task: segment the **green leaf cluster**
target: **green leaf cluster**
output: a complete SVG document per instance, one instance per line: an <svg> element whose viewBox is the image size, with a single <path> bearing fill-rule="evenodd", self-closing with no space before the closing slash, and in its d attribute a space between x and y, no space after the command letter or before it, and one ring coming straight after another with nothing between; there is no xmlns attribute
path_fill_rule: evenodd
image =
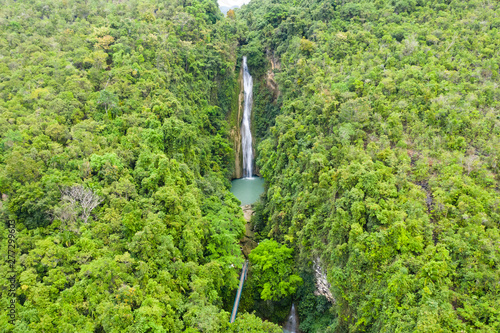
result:
<svg viewBox="0 0 500 333"><path fill-rule="evenodd" d="M260 295L263 300L272 300L277 301L296 292L297 288L303 283L302 278L297 275L293 274L293 250L273 240L263 240L249 255L252 271L252 278L255 280L254 283L260 290Z"/></svg>

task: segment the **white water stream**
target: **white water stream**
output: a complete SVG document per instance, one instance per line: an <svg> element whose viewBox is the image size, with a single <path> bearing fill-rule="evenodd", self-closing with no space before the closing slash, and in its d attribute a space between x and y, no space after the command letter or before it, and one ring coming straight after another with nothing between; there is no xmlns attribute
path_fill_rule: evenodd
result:
<svg viewBox="0 0 500 333"><path fill-rule="evenodd" d="M294 304L292 304L292 307L289 315L283 327L283 332L286 333L297 333L298 327L298 318L296 310Z"/></svg>
<svg viewBox="0 0 500 333"><path fill-rule="evenodd" d="M243 68L244 98L244 107L243 118L241 126L242 143L243 165L243 177L248 178L253 176L253 149L252 144L251 121L252 104L253 88L253 81L252 77L249 72L247 64L247 58L245 55L243 58Z"/></svg>

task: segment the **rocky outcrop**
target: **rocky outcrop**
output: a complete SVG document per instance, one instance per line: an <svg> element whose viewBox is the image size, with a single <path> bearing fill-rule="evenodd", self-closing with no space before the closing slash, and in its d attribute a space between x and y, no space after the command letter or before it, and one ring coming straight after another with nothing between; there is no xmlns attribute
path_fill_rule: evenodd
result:
<svg viewBox="0 0 500 333"><path fill-rule="evenodd" d="M244 214L244 218L247 223L249 223L252 215L254 214L254 209L253 211L252 205L245 205L241 206L242 209Z"/></svg>
<svg viewBox="0 0 500 333"><path fill-rule="evenodd" d="M313 260L313 267L315 279L316 289L313 293L317 296L321 295L325 296L330 303L334 304L335 300L330 290L331 285L327 280L327 278L320 261L318 257Z"/></svg>
<svg viewBox="0 0 500 333"><path fill-rule="evenodd" d="M242 249L243 254L247 257L251 250L255 248L257 244L254 240L254 233L251 227L250 219L254 212L251 205L243 205L245 206L241 206L244 214L245 222L246 220L245 229L245 235L240 241L240 245Z"/></svg>

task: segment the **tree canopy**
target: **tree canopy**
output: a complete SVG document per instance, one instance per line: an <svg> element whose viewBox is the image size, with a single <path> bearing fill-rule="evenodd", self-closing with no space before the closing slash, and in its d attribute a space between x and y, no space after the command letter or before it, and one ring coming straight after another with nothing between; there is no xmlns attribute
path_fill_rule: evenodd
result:
<svg viewBox="0 0 500 333"><path fill-rule="evenodd" d="M259 287L262 300L279 300L296 292L297 288L302 282L302 278L292 273L293 265L293 250L272 240L265 240L258 245L249 255L252 270L256 280L255 284Z"/></svg>
<svg viewBox="0 0 500 333"><path fill-rule="evenodd" d="M234 161L225 118L229 110L237 75L235 49L237 44L236 23L224 19L215 0L173 1L137 0L115 1L7 1L0 9L0 199L0 252L3 259L0 265L1 307L6 310L10 300L7 296L7 220L17 221L16 305L17 321L11 326L6 311L0 311L0 328L10 332L274 332L278 327L250 314L241 314L234 325L229 326L229 315L238 281L238 269L244 263L238 243L244 231L244 222L238 200L228 191Z"/></svg>
<svg viewBox="0 0 500 333"><path fill-rule="evenodd" d="M500 175L500 72L500 4L489 0L254 0L224 17L215 0L87 0L5 1L0 9L0 185L0 307L8 308L8 221L16 221L16 325L11 325L6 311L0 312L0 328L14 332L280 332L276 323L286 317L291 301L297 302L302 332L496 332L500 330ZM228 324L243 257L238 243L246 229L239 201L228 191L235 164L231 137L238 107L240 56L246 55L255 82L253 119L258 170L266 179L266 194L256 206L252 224L259 244L249 256L251 267L235 324ZM317 271L324 273L331 297L317 294Z"/></svg>
<svg viewBox="0 0 500 333"><path fill-rule="evenodd" d="M499 329L500 272L499 193L499 71L499 7L498 2L468 1L326 1L322 0L296 1L253 0L237 14L250 27L245 46L256 52L252 63L260 63L263 56L278 63L272 72L278 84L281 95L280 110L274 124L258 147L258 167L268 183L267 195L258 207L256 225L262 238L271 238L295 248L302 270L311 271L314 260L319 260L326 270L335 302L331 319L319 327L306 319L300 327L307 332L337 331L404 332L493 332ZM308 307L299 307L300 318L309 318Z"/></svg>

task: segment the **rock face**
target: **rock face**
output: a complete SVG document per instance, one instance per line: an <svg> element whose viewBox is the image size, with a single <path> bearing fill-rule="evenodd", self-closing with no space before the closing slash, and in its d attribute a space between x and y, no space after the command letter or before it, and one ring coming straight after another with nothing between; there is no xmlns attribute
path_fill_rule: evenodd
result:
<svg viewBox="0 0 500 333"><path fill-rule="evenodd" d="M238 107L235 124L231 124L230 137L233 144L233 148L235 156L235 167L233 175L233 179L242 178L243 169L242 166L241 135L241 129L240 125L242 120L243 114L244 89L243 82L243 68L241 68L238 80L239 88L238 103ZM231 110L231 112L236 112L236 110Z"/></svg>
<svg viewBox="0 0 500 333"><path fill-rule="evenodd" d="M240 245L242 249L243 254L247 257L251 250L255 248L258 244L253 240L254 234L252 230L250 222L251 217L254 213L254 212L251 205L243 205L245 206L241 206L244 214L245 221L247 222L245 225L245 235L240 241Z"/></svg>
<svg viewBox="0 0 500 333"><path fill-rule="evenodd" d="M316 289L314 293L317 296L321 295L325 296L330 303L335 304L335 300L330 290L331 285L328 281L325 273L321 265L319 258L315 258L313 261L314 265L313 266L315 278Z"/></svg>
<svg viewBox="0 0 500 333"><path fill-rule="evenodd" d="M244 218L247 223L249 223L252 215L254 214L254 212L252 208L252 205L245 205L241 206L242 209L244 214Z"/></svg>
<svg viewBox="0 0 500 333"><path fill-rule="evenodd" d="M280 93L278 85L276 81L275 80L274 70L279 70L281 66L279 60L276 56L275 58L274 52L272 55L269 50L266 55L271 64L271 69L267 71L266 76L266 85L273 93L273 97L275 100L279 97Z"/></svg>

